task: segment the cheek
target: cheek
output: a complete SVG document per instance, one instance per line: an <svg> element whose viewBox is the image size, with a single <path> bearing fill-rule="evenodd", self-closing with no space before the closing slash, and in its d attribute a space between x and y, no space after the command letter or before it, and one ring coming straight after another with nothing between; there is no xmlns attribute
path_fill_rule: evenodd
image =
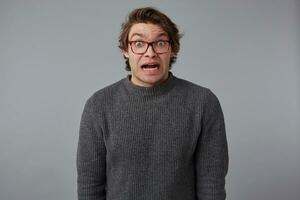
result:
<svg viewBox="0 0 300 200"><path fill-rule="evenodd" d="M139 63L140 57L134 56L130 56L129 58L129 62L132 67L137 67Z"/></svg>
<svg viewBox="0 0 300 200"><path fill-rule="evenodd" d="M171 54L167 55L164 57L162 59L164 63L169 64L171 59Z"/></svg>
<svg viewBox="0 0 300 200"><path fill-rule="evenodd" d="M136 55L134 57L134 62L138 64L141 60L142 58L142 56Z"/></svg>

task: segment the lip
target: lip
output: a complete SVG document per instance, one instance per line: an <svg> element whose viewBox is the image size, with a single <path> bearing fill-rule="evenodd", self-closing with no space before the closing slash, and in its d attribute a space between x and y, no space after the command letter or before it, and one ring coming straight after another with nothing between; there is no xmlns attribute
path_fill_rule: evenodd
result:
<svg viewBox="0 0 300 200"><path fill-rule="evenodd" d="M143 62L140 66L141 69L144 75L149 76L155 76L159 74L160 74L160 66L161 64L159 62L155 61L149 61L147 62ZM147 67L142 67L145 65L156 65L154 66L149 68Z"/></svg>

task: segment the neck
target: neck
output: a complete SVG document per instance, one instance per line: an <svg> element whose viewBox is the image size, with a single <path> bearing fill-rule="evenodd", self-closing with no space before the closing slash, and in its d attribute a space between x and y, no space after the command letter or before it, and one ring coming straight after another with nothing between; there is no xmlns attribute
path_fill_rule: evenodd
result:
<svg viewBox="0 0 300 200"><path fill-rule="evenodd" d="M170 73L167 74L160 80L156 82L152 83L150 83L144 82L137 78L131 75L129 75L129 79L133 84L137 86L144 87L148 88L157 86L164 83L169 77Z"/></svg>

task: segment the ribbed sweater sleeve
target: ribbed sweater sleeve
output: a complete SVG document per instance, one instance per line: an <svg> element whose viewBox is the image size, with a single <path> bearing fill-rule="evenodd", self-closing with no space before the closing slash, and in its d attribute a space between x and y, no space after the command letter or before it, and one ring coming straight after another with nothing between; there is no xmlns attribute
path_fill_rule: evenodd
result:
<svg viewBox="0 0 300 200"><path fill-rule="evenodd" d="M98 123L100 116L95 114L94 110L95 106L92 98L90 98L85 105L81 119L77 155L77 170L78 176L77 180L78 184L78 200L105 200L106 196L105 192L106 180L105 172L106 168L105 158L106 154L106 150L102 134L101 128Z"/></svg>
<svg viewBox="0 0 300 200"><path fill-rule="evenodd" d="M227 173L228 169L228 151L224 119L222 110L219 101L215 95L208 89L206 99L204 103L203 110L202 125L200 137L199 137L195 154L196 178L196 184L197 196L198 200L223 200L226 198L225 185L225 177Z"/></svg>

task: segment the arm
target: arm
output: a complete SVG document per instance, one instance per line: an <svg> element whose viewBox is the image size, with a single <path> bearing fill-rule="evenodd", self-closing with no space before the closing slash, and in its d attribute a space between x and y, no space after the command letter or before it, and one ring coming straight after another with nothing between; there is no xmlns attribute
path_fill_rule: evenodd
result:
<svg viewBox="0 0 300 200"><path fill-rule="evenodd" d="M222 110L219 102L216 96L210 91L209 92L203 107L202 127L200 136L198 140L195 157L196 177L196 184L197 196L198 200L223 200L226 198L225 185L225 177L227 173L228 169L228 151L225 127L224 119Z"/></svg>
<svg viewBox="0 0 300 200"><path fill-rule="evenodd" d="M79 139L77 153L77 182L78 200L105 200L106 198L105 188L106 182L106 150L102 134L101 128L98 121L96 116L93 110L94 105L93 104L92 99L89 99L86 104L81 118L79 134Z"/></svg>

